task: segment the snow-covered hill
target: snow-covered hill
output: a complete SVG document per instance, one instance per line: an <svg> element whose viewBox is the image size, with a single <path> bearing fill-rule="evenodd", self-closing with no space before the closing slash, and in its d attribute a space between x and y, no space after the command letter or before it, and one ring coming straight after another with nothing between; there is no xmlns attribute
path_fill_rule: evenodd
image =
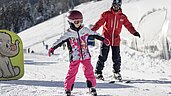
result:
<svg viewBox="0 0 171 96"><path fill-rule="evenodd" d="M67 72L69 63L69 58L67 49L59 48L55 50L55 55L51 57L47 57L47 51L44 45L51 46L54 41L60 36L68 25L65 19L65 14L63 14L31 28L24 31L19 34L23 41L25 49L29 48L35 52L34 54L28 53L24 54L26 60L31 62L25 62L25 73L24 77L19 80L7 81L0 81L0 96L64 96L63 82ZM121 83L109 84L108 81L112 79L112 65L111 54L110 54L105 66L104 71L104 76L106 81L102 82L97 80L97 88L98 96L171 96L171 71L170 73L171 65L171 60L164 60L156 58L151 57L151 56L131 49L127 46L121 44L121 52L122 60L121 73L125 80L131 80L131 83ZM142 37L141 39L135 38L141 41L143 37L148 37L148 41L152 40L158 36L157 31L158 33L162 32L163 24L166 19L170 20L170 7L171 1L167 0L125 0L122 7L124 12L128 15L128 17L133 23L137 30L141 33ZM94 24L100 16L102 12L109 9L111 5L112 0L104 0L97 2L91 2L79 5L75 8L82 12L84 16L84 22L85 26L89 26L89 24ZM78 72L73 92L74 96L88 96L84 75L80 66L79 72ZM99 52L99 46L97 42L95 47L90 47L90 51L92 56L92 63L95 67L98 58ZM127 42L131 42L134 37L124 28L122 34L123 39L127 40ZM170 23L168 30L171 30ZM170 34L167 30L168 33L168 39ZM154 34L156 37L152 38ZM141 42L138 46L139 46L143 43ZM101 28L98 32L100 32Z"/></svg>
<svg viewBox="0 0 171 96"><path fill-rule="evenodd" d="M170 58L167 56L169 55L168 50L171 54L171 34L170 29L171 31L171 24L166 21L170 21L171 13L171 6L170 8L171 1L167 0L164 1L160 0L129 0L125 0L122 5L123 11L128 17L128 18L133 24L137 30L141 35L141 39L134 38L127 30L124 27L121 35L122 39L126 41L127 45L127 46L134 47L138 50L146 52L151 52L156 54L154 55L163 55L166 59ZM42 42L45 43L50 46L53 41L56 40L56 36L58 36L64 32L68 26L66 19L66 14L61 14L63 15L58 16L38 25L19 33L19 35L22 39L24 43L24 48L30 48L35 51L38 47L39 50L36 50L41 52L42 48L36 46L42 45ZM105 0L107 1L93 2L85 3L78 6L74 9L80 10L83 13L84 17L84 22L85 26L89 26L90 24L94 24L99 18L101 13L107 10L111 7L111 4L112 0ZM151 47L157 47L154 51ZM97 31L101 34L101 29ZM163 28L167 30L163 32ZM34 39L34 42L32 42L32 39ZM169 42L168 44L165 42ZM137 44L138 42L138 45L134 45Z"/></svg>

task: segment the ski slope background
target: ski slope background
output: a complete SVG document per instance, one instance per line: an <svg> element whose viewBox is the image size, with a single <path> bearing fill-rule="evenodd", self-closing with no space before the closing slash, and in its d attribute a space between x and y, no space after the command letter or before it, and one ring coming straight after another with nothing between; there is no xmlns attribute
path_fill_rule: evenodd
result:
<svg viewBox="0 0 171 96"><path fill-rule="evenodd" d="M131 44L132 39L136 39L140 40L139 47L142 39L145 42L156 40L155 38L159 38L164 35L161 31L166 30L165 36L169 38L171 31L169 35L169 31L171 28L171 24L164 27L166 29L162 29L165 22L170 20L171 14L170 15L171 10L170 7L171 1L167 0L125 0L122 5L123 11L127 15L129 19L140 33L143 38L135 38L125 29L122 30L122 39L128 43L127 45L121 45L121 53L122 61L121 72L123 79L127 80L131 80L131 83L121 83L109 84L108 81L103 82L97 80L97 91L99 96L171 96L171 60L165 60L153 57L142 52L140 52L130 49L128 45ZM61 47L55 50L55 54L51 57L47 57L47 51L45 45L51 46L55 41L64 31L67 26L67 22L65 16L67 14L63 14L38 25L24 31L18 34L23 39L24 48L26 49L30 48L31 52L33 49L34 53L33 54L29 53L24 53L25 63L25 75L20 80L6 81L0 81L0 95L3 96L64 96L63 82L67 73L69 62L68 50ZM74 8L79 10L83 13L84 17L84 22L85 26L89 26L90 24L94 24L99 18L101 13L110 8L112 0L102 0L104 1L84 3ZM88 88L86 88L85 78L80 65L80 68L76 80L74 88L72 92L75 96L88 96ZM106 80L112 80L112 65L111 54L110 54L107 61L103 72ZM99 52L99 43L97 40L95 48L90 46L90 52L92 56L92 65L95 66L98 58ZM101 34L101 29L97 31Z"/></svg>

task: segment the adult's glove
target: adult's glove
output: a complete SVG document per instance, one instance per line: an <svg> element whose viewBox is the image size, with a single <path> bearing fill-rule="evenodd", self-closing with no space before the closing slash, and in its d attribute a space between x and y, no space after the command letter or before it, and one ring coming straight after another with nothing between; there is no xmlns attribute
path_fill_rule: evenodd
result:
<svg viewBox="0 0 171 96"><path fill-rule="evenodd" d="M106 37L103 42L104 42L104 45L105 43L108 47L110 44L110 42Z"/></svg>
<svg viewBox="0 0 171 96"><path fill-rule="evenodd" d="M48 55L50 58L51 54L54 54L54 48L50 48L48 51Z"/></svg>
<svg viewBox="0 0 171 96"><path fill-rule="evenodd" d="M136 32L132 35L137 36L140 38L140 34L137 32Z"/></svg>

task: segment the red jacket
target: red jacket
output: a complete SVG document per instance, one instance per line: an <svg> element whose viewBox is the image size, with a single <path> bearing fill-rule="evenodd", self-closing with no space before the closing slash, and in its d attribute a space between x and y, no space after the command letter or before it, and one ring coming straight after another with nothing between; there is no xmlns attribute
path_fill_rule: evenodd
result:
<svg viewBox="0 0 171 96"><path fill-rule="evenodd" d="M126 15L122 13L122 10L117 11L119 12L114 12L112 8L110 10L106 11L103 13L102 13L100 18L95 24L92 28L93 31L97 31L103 24L103 29L102 33L104 37L110 40L111 44L111 46L120 46L120 35L122 27L123 24L128 30L131 34L135 34L133 33L137 32L133 26L132 25L132 24L128 19Z"/></svg>

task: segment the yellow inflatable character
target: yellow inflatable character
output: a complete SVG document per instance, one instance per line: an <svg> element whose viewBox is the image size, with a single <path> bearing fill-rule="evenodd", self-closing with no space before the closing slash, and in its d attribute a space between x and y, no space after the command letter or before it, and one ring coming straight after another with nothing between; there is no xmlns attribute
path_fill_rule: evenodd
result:
<svg viewBox="0 0 171 96"><path fill-rule="evenodd" d="M22 41L18 35L13 32L5 30L0 30L0 80L12 80L16 79L14 80L21 78L24 74L24 63L23 50L23 46Z"/></svg>

